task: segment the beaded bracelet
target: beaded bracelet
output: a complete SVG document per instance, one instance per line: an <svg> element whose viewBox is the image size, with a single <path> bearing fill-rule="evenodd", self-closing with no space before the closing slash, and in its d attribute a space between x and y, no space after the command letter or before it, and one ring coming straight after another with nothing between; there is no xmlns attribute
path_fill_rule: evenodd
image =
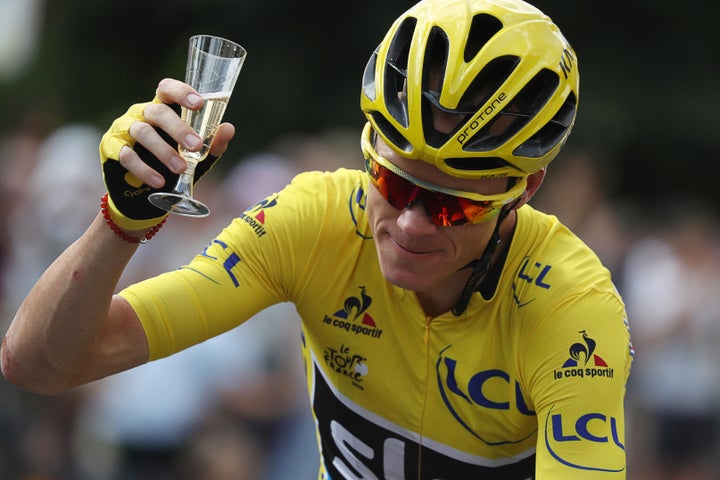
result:
<svg viewBox="0 0 720 480"><path fill-rule="evenodd" d="M143 237L134 237L127 234L117 225L113 221L110 215L108 207L108 195L106 192L101 199L101 211L106 222L113 232L119 237L127 242L135 244L136 243L144 244L152 238L160 229L165 224L167 217L163 218L161 222L149 229Z"/></svg>

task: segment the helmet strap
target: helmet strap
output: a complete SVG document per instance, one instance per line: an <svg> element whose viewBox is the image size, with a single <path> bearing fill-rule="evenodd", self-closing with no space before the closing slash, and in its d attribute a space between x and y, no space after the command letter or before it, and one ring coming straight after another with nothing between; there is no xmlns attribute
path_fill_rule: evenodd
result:
<svg viewBox="0 0 720 480"><path fill-rule="evenodd" d="M497 222L493 232L483 253L480 258L471 262L468 266L472 266L473 269L465 285L457 303L452 309L452 313L456 316L460 316L466 309L469 303L472 294L479 290L480 286L490 269L493 257L498 247L501 242L500 233L501 224L513 209L512 205L502 209L498 216Z"/></svg>

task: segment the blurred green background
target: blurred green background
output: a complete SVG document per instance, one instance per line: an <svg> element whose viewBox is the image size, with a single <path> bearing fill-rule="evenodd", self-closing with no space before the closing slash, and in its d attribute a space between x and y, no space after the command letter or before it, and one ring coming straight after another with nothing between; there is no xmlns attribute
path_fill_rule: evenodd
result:
<svg viewBox="0 0 720 480"><path fill-rule="evenodd" d="M197 33L215 33L236 40L250 52L226 117L238 127L239 135L232 147L233 159L263 148L284 133L316 133L338 127L360 128L363 121L358 107L360 78L365 62L391 21L414 2L397 0L368 0L361 2L301 2L286 0L233 2L224 0L127 0L123 2L74 1L45 2L41 18L39 43L25 69L0 83L0 133L16 128L19 122L43 119L49 127L75 121L91 122L104 129L132 103L151 99L159 78L183 76L187 37ZM578 53L581 72L580 112L570 144L593 152L613 179L610 193L642 202L691 195L716 202L720 196L714 180L720 172L716 113L720 105L718 41L716 35L719 3L702 1L636 0L628 2L569 2L565 0L538 0L534 3L556 21Z"/></svg>
<svg viewBox="0 0 720 480"><path fill-rule="evenodd" d="M628 448L633 480L720 479L720 442L708 432L663 430L665 410L653 406L644 396L673 402L671 413L691 405L687 397L703 400L704 386L714 391L709 408L698 417L688 408L689 424L699 422L715 433L720 432L717 404L720 393L716 376L702 376L718 362L717 293L713 289L720 279L719 221L720 191L715 184L720 173L716 114L720 106L720 42L716 37L720 3L706 1L632 0L625 2L574 2L566 0L537 0L532 2L555 20L578 53L581 76L580 111L565 153L552 165L545 186L533 200L557 215L596 250L611 271L631 310L634 341L648 370L661 376L661 383L640 375L628 387ZM366 61L392 21L415 2L407 0L320 3L283 0L233 2L225 0L127 0L123 2L88 0L0 0L0 267L14 273L0 276L0 310L12 312L45 266L67 243L65 224L86 226L82 215L96 216L96 204L76 200L83 192L52 177L73 195L75 223L63 217L57 222L44 194L31 195L28 183L39 141L67 123L89 123L103 131L133 103L151 100L160 78L184 76L188 36L200 33L223 35L240 43L250 51L225 118L235 124L239 133L215 171L229 170L236 161L272 147L280 139L301 139L339 129L357 131L357 162L360 167L359 134L364 121L359 109L360 80ZM0 381L0 477L13 470L71 469L70 459L85 451L70 442L77 428L65 410L81 411L75 390L57 397L36 397ZM681 470L675 477L657 474L675 462L682 468L695 468L696 459L713 467L707 477ZM656 239L676 234L666 250L676 249L677 258L657 249ZM654 441L671 442L674 454L668 457ZM676 330L654 339L653 325ZM702 359L702 368L694 368L693 360L712 351L712 360ZM647 293L648 305L632 305L639 293ZM667 274L667 262L689 263ZM664 348L691 358L677 362ZM698 217L712 223L706 230L698 227ZM187 227L187 232L200 233L204 246L205 230ZM692 462L676 460L690 449ZM665 362L659 367L651 353L656 351ZM656 394L672 390L679 397ZM598 176L604 192L595 191ZM25 200L25 210L12 210ZM587 169L586 156L596 167ZM100 189L100 177L91 180ZM687 319L700 318L694 326Z"/></svg>

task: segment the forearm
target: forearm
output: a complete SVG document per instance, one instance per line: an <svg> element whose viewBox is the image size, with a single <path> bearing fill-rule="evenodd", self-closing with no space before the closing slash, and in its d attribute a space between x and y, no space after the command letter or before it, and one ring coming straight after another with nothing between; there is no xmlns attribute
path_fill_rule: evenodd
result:
<svg viewBox="0 0 720 480"><path fill-rule="evenodd" d="M18 311L3 341L2 358L3 374L12 382L24 388L42 393L52 393L105 376L141 363L147 359L147 348L139 322L127 305L120 299L113 300L113 294L122 271L138 246L120 239L106 224L100 214L82 237L61 254L42 276L30 292Z"/></svg>

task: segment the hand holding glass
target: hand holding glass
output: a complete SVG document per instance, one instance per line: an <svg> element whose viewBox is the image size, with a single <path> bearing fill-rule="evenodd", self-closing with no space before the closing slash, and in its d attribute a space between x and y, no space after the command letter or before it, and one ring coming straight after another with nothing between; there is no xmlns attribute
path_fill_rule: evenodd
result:
<svg viewBox="0 0 720 480"><path fill-rule="evenodd" d="M182 215L203 217L209 214L209 208L201 202L193 198L193 185L195 169L198 163L206 158L218 127L222 120L223 115L246 56L246 50L238 44L222 38L208 35L198 35L190 38L185 82L197 90L204 100L203 108L194 111L182 106L181 113L183 120L193 127L203 141L203 147L198 151L188 151L179 145L178 151L188 164L186 171L181 174L172 192L158 192L150 195L149 200L153 205L168 212Z"/></svg>

